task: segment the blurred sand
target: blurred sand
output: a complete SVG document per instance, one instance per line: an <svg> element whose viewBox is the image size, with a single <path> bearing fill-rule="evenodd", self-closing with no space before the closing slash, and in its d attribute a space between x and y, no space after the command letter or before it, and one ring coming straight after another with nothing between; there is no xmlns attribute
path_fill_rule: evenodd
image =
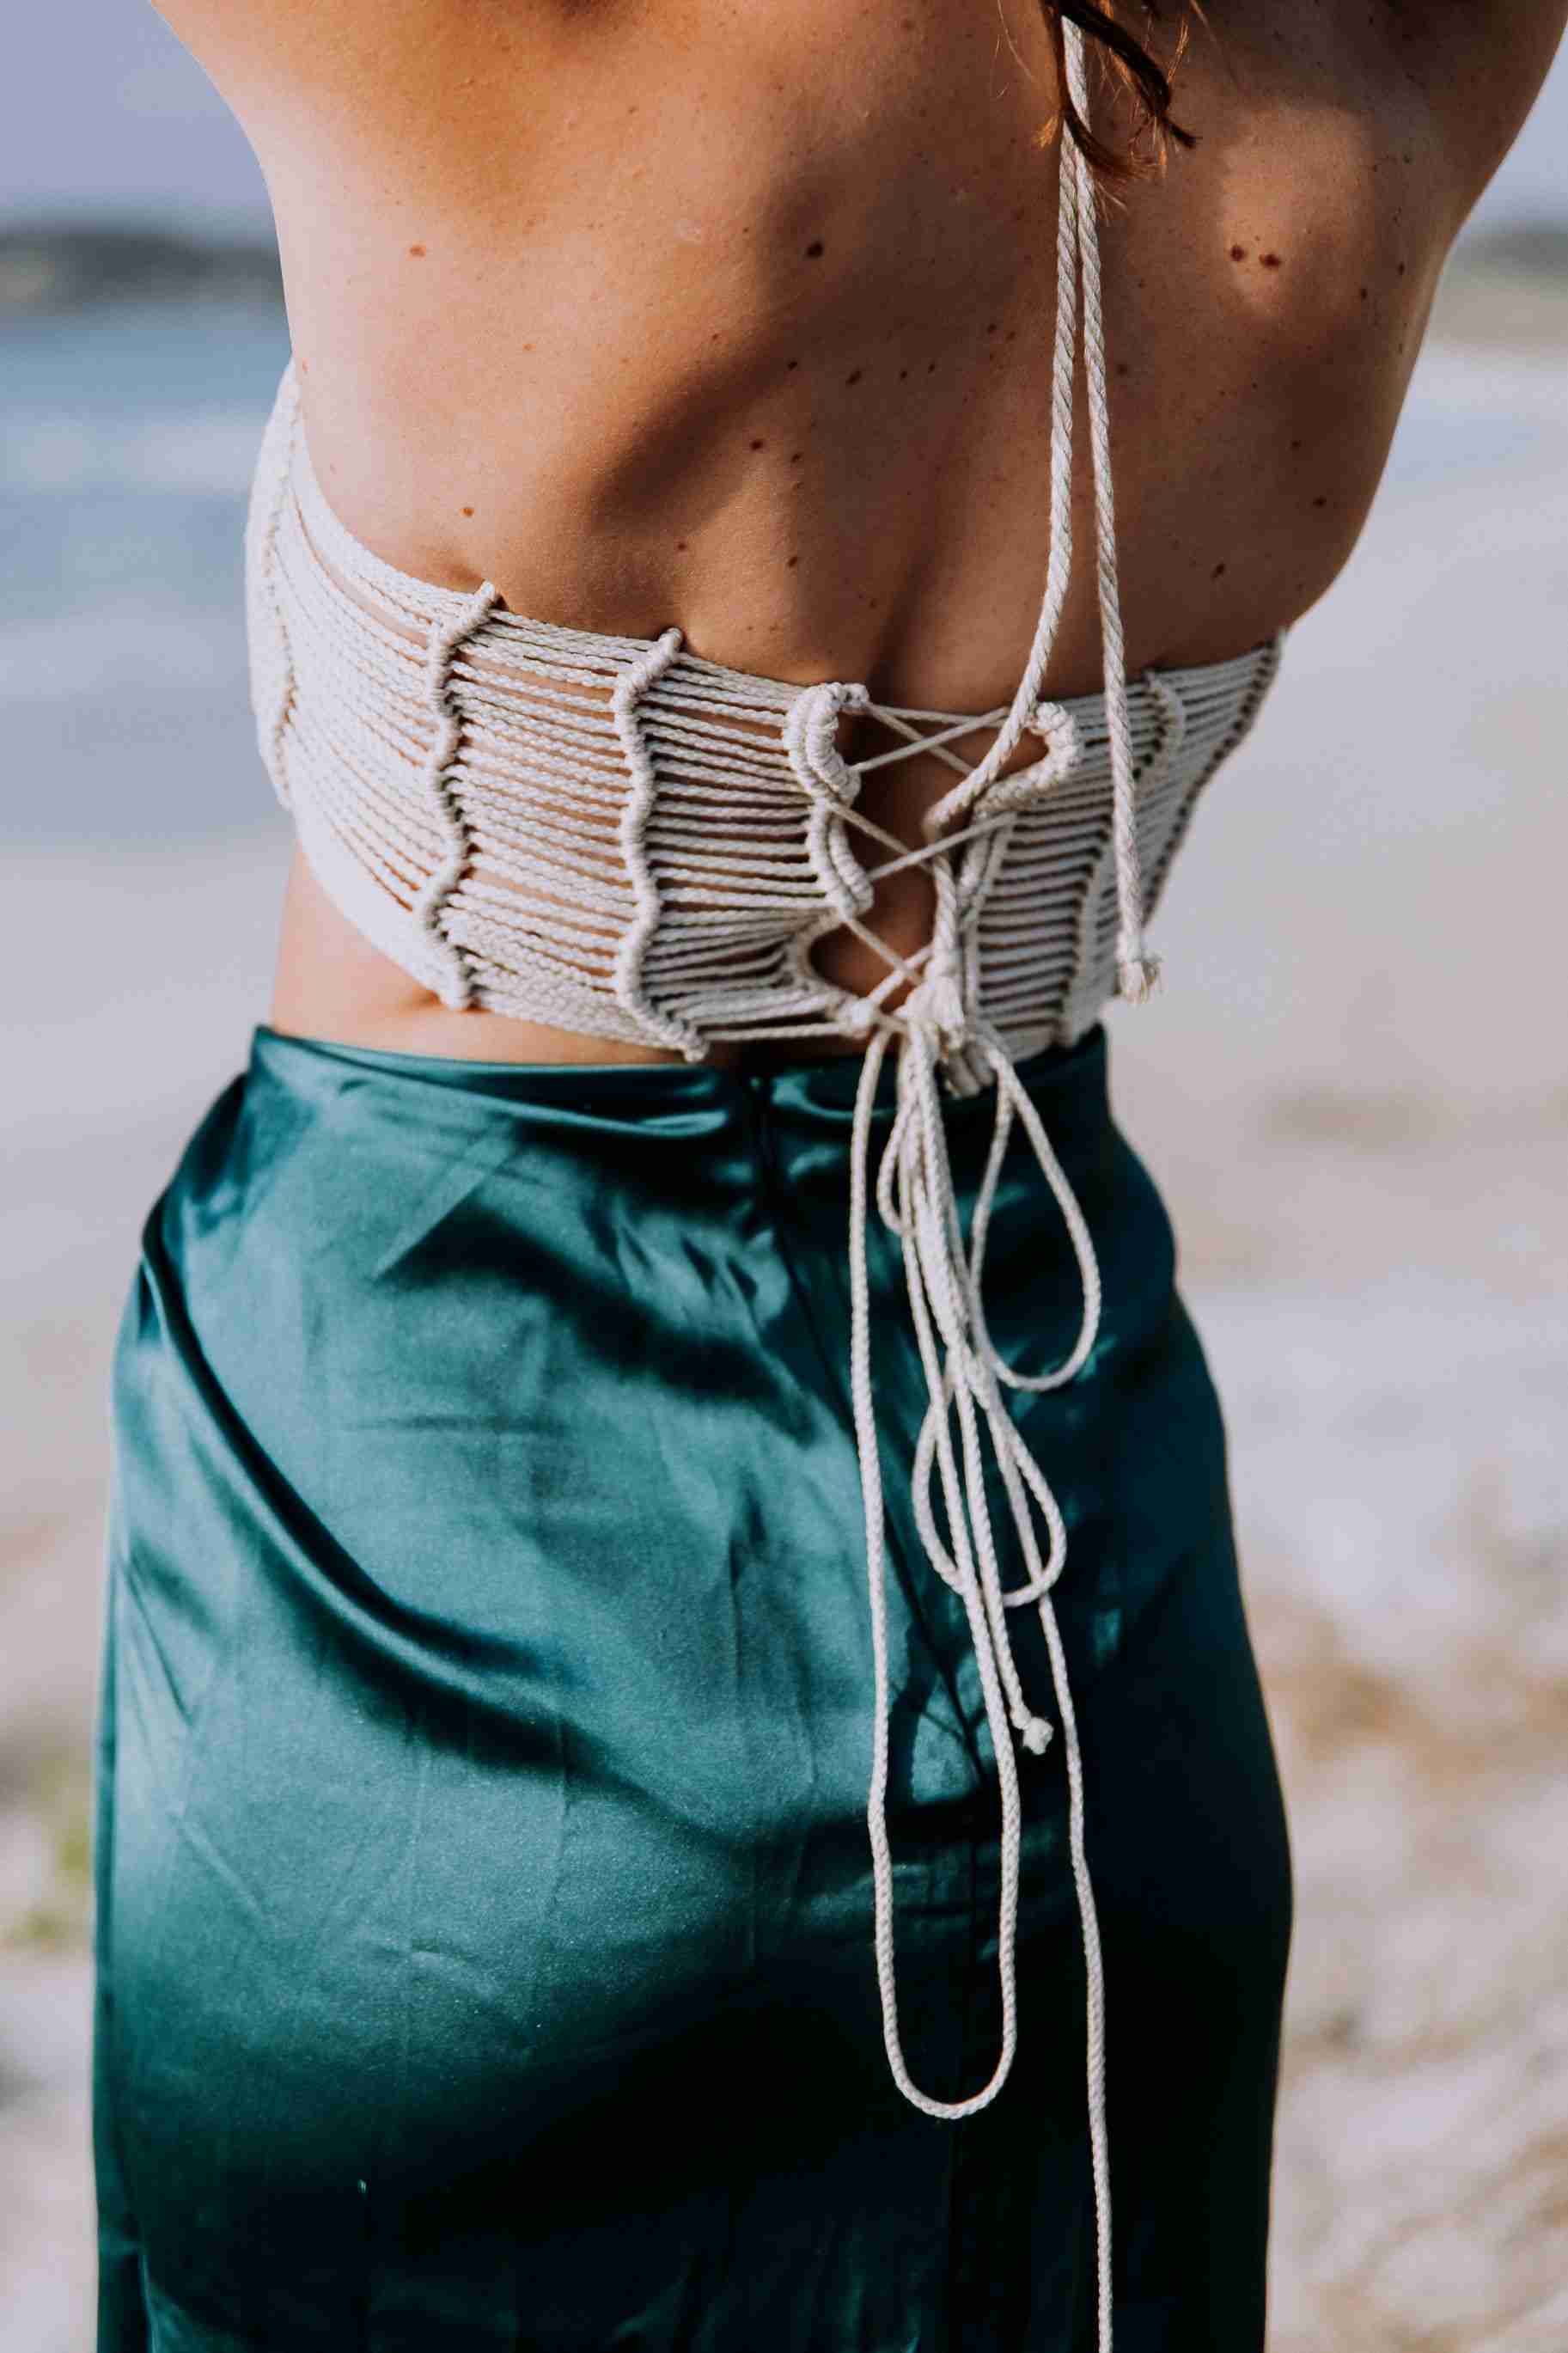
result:
<svg viewBox="0 0 1568 2353"><path fill-rule="evenodd" d="M1293 635L1280 684L1250 746L1210 790L1156 928L1169 985L1151 1008L1113 1017L1112 1068L1123 1121L1164 1187L1183 1240L1185 1285L1226 1400L1251 1609L1291 1801L1300 1904L1278 2171L1274 2353L1558 2353L1568 2341L1568 1802L1562 1763L1568 1724L1568 1080L1562 982L1568 724L1568 289L1520 306L1496 272L1482 285L1451 279L1420 376L1436 427L1387 491L1345 579ZM12 860L0 982L31 1017L5 1039L10 1150L0 1176L0 1278L15 1347L4 1391L11 1463L0 1510L0 2299L22 2315L16 2353L87 2353L85 1751L95 1671L108 1352L143 1213L195 1117L237 1065L262 1004L285 839L257 767L255 833L196 849L25 849ZM1490 401L1516 421L1491 458L1476 460L1466 421Z"/></svg>

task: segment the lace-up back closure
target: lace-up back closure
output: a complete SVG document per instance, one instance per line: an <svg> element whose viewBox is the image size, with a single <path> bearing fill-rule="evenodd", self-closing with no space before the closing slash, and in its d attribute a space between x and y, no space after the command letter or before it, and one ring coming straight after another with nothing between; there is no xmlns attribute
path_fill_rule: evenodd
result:
<svg viewBox="0 0 1568 2353"><path fill-rule="evenodd" d="M326 502L312 469L291 361L284 374L256 468L246 554L253 691L262 755L319 881L342 913L387 955L443 999L607 1039L664 1045L700 1058L710 1042L820 1033L855 1023L854 1000L814 967L815 943L842 923L863 925L879 871L912 854L856 806L865 777L913 753L935 754L975 800L968 747L1007 717L889 707L855 682L792 686L699 657L672 628L656 641L603 635L529 620L501 608L489 584L469 596L423 582L381 561L349 533ZM961 956L967 1000L1021 1053L1084 1035L1117 986L1112 735L1105 696L1035 704L1028 722L1042 755L984 794L994 834L957 839L949 798L925 822L950 826L942 860L975 847L962 876ZM1138 860L1152 908L1200 789L1248 727L1278 665L1272 642L1226 663L1148 674L1127 688L1125 715ZM847 765L836 749L839 712L859 711L879 723L887 747Z"/></svg>
<svg viewBox="0 0 1568 2353"><path fill-rule="evenodd" d="M1016 1055L1083 1036L1111 993L1142 997L1154 976L1142 933L1198 791L1247 728L1279 663L1279 638L1230 662L1125 679L1117 586L1110 435L1092 180L1079 150L1058 141L1058 299L1051 379L1050 535L1044 596L1026 667L1010 706L974 716L883 706L857 682L779 683L695 656L673 626L653 640L599 635L515 617L489 581L468 596L420 582L381 561L349 534L320 492L300 424L294 370L286 371L258 462L246 547L255 699L263 756L322 887L371 940L445 1001L702 1057L714 1042L842 1032L866 1039L850 1154L851 1388L864 1501L875 1697L870 1799L877 1965L889 2061L901 2091L932 2117L963 2118L995 2098L1011 2067L1016 2035L1014 1949L1022 1806L1015 1738L1037 1756L1060 1728L1086 1976L1088 2124L1097 2210L1100 2353L1111 2347L1110 2181L1104 2110L1104 2004L1076 1722L1051 1597L1068 1555L1062 1512L1005 1408L1005 1389L1047 1390L1072 1381L1094 1349L1101 1293L1093 1240L1014 1063ZM1001 2046L992 2077L964 2099L937 2101L914 2083L900 2041L887 1796L889 1678L882 1498L866 1237L871 1199L900 1244L931 1402L913 1467L914 1506L931 1567L962 1599L977 1657L999 1787ZM1020 1370L992 1346L982 1302L986 1225L1014 1123L1024 1129L1080 1271L1083 1312L1076 1345L1058 1366ZM1070 575L1074 406L1080 330L1095 497L1097 581L1105 661L1103 694L1057 703L1041 695ZM937 757L954 773L912 850L857 807L866 776L915 752ZM991 1088L996 1103L991 1157L968 1235L962 1232L947 1158L942 1095ZM930 871L935 912L926 944L904 956L867 923L878 878L918 863ZM878 950L888 975L865 996L837 987L813 965L813 944L844 925ZM1036 1608L1050 1657L1054 1725L1024 1694L1009 1642L1008 1612ZM990 1451L1026 1577L1004 1591L984 1477ZM897 1054L896 1113L875 1178L869 1167L874 1095L888 1052ZM840 716L853 711L879 722L889 747L847 764L837 746ZM1089 113L1081 35L1065 26L1068 79L1080 114ZM1030 733L1040 751L1016 770L1007 765ZM994 729L985 752L970 760L964 744Z"/></svg>

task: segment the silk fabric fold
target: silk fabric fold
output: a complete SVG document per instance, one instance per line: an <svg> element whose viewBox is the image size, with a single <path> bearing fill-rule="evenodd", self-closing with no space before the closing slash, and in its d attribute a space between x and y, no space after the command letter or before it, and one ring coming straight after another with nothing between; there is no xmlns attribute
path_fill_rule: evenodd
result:
<svg viewBox="0 0 1568 2353"><path fill-rule="evenodd" d="M847 1224L853 1059L754 1076L700 1067L480 1065L343 1049L261 1029L151 1214L119 1345L99 1781L97 2116L104 2353L1076 2353L1093 2337L1094 2252L1083 2094L1084 1998L1060 1745L1024 1757L1017 2064L994 2106L956 2126L919 2115L888 2076L873 1963L867 1802L872 1686L861 1499L849 1395ZM1270 2148L1291 1874L1279 1790L1237 1577L1220 1411L1176 1279L1170 1220L1109 1105L1104 1030L1018 1067L1092 1233L1105 1287L1099 1338L1076 1380L1011 1406L1063 1509L1069 1552L1056 1599L1082 1736L1088 1842L1105 1947L1118 2353L1252 2353L1262 2345ZM895 1239L871 1222L872 1377L888 1519L891 1826L904 2046L928 2089L952 2099L984 2080L997 2042L995 1771L963 1604L926 1566L910 1494L927 1395ZM1022 1137L1012 1141L990 1219L985 1311L997 1349L1026 1366L1065 1356L1082 1314L1074 1253ZM944 1108L955 1195L966 1218L984 1175L993 1110L984 1095ZM1023 1611L1013 1641L1028 1687L1051 1689L1043 1635ZM894 1112L889 1069L873 1115L882 1141Z"/></svg>

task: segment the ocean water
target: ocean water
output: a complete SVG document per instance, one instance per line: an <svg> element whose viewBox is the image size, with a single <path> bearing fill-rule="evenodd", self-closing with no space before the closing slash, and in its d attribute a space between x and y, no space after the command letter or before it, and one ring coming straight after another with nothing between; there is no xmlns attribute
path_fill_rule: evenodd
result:
<svg viewBox="0 0 1568 2353"><path fill-rule="evenodd" d="M243 633L241 544L245 492L268 399L289 351L281 312L257 304L109 305L62 318L7 322L0 332L0 691L11 781L0 794L0 838L12 841L142 841L206 836L257 819L265 783L250 731Z"/></svg>

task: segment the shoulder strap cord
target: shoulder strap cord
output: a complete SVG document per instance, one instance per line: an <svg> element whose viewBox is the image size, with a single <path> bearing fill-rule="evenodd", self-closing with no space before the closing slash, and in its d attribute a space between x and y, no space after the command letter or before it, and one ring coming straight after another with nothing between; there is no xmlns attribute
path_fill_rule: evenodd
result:
<svg viewBox="0 0 1568 2353"><path fill-rule="evenodd" d="M1092 173L1081 153L1059 131L1057 313L1053 358L1048 553L1046 587L1026 664L997 736L986 754L926 816L925 831L931 839L970 809L993 783L1034 719L1059 625L1072 564L1072 458L1079 296L1081 279L1084 359L1095 499L1098 589L1101 628L1104 689L1113 791L1113 839L1119 918L1117 957L1119 993L1135 1002L1146 997L1158 976L1158 964L1143 945L1144 896L1136 827L1136 785L1116 559L1115 525L1099 242ZM1078 26L1063 23L1069 92L1083 120L1089 116L1084 37Z"/></svg>
<svg viewBox="0 0 1568 2353"><path fill-rule="evenodd" d="M1082 1755L1052 1593L1067 1557L1066 1524L1048 1481L1008 1413L1004 1388L1037 1394L1068 1383L1089 1359L1100 1330L1102 1288L1092 1240L1079 1205L1002 1039L978 1013L964 981L962 895L951 853L961 841L1012 821L1001 797L978 805L1040 709L1040 690L1063 606L1071 562L1072 437L1077 311L1080 284L1095 498L1099 591L1112 775L1120 991L1134 1000L1147 995L1156 970L1142 944L1143 893L1136 833L1135 785L1118 593L1094 190L1088 165L1064 136L1058 141L1058 262L1050 475L1051 540L1044 599L1025 672L991 749L926 818L927 846L898 862L929 863L937 899L931 939L914 957L900 957L858 921L852 927L881 950L890 968L883 984L838 1008L839 1025L868 1039L852 1120L849 1229L852 1398L864 1507L874 1680L873 1757L868 1810L873 1869L875 1954L888 2060L900 2093L926 2115L949 2121L972 2116L996 2098L1013 2065L1016 2043L1016 1933L1022 1823L1015 1735L1037 1756L1054 1731L1024 1694L1008 1633L1007 1611L1033 1603L1045 1636L1068 1780L1069 1854L1085 1961L1087 2101L1096 2231L1097 2353L1111 2353L1111 2211L1105 2087L1105 2001L1100 1929L1085 1851ZM999 2052L990 2079L967 2097L938 2100L913 2082L901 2047L896 1979L892 1858L888 1827L889 1692L885 1512L876 1426L868 1265L871 1129L879 1073L890 1045L897 1048L895 1110L874 1183L879 1216L901 1243L910 1314L930 1395L912 1474L916 1522L931 1565L963 1600L976 1658L997 1774L1000 1811L998 1970L1002 2011ZM1076 1342L1055 1367L1025 1375L1005 1362L989 1336L982 1296L986 1235L1013 1123L1021 1124L1066 1226L1079 1273L1083 1311ZM994 1083L996 1105L989 1155L965 1241L949 1163L938 1076L963 1093ZM1026 1571L1023 1583L1005 1590L984 1475L988 1440ZM1068 86L1081 114L1089 115L1082 34L1066 24ZM948 1536L944 1544L933 1511L933 1486L940 1485ZM897 1008L884 1001L901 977L915 984Z"/></svg>

